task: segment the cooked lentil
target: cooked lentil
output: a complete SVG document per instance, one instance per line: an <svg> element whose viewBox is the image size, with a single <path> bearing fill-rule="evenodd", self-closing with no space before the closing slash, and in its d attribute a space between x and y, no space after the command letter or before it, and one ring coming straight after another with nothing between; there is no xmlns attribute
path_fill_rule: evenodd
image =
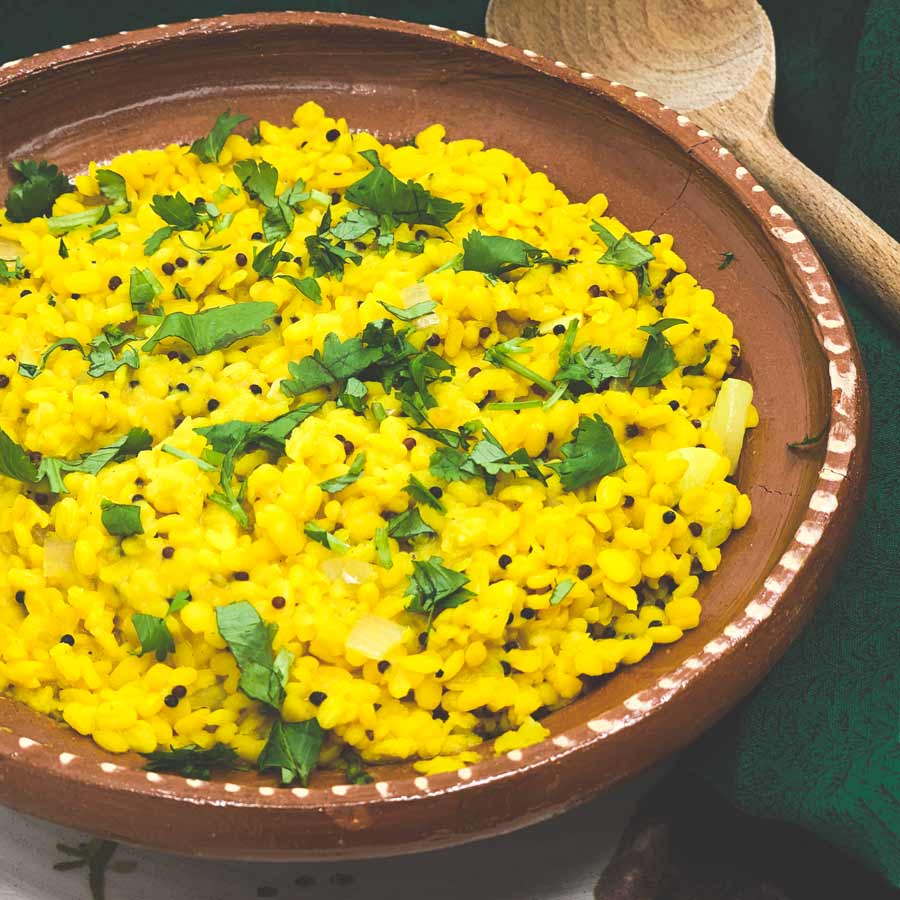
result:
<svg viewBox="0 0 900 900"><path fill-rule="evenodd" d="M265 743L271 716L238 689L239 669L216 627L216 608L244 599L278 629L274 647L294 653L281 715L290 722L316 718L331 735L322 756L327 765L349 744L371 762L413 758L426 774L475 762L485 733L498 753L540 741L549 733L538 718L578 697L587 679L636 662L699 623L698 574L718 567L723 541L750 516L750 500L733 485L721 438L708 425L728 365L741 358L731 324L674 251L670 234L632 233L653 255L646 274L665 302L658 313L632 271L597 262L606 247L589 228L594 218L621 235L602 194L577 204L507 151L472 140L445 141L442 125L427 127L410 146L391 147L306 103L295 112L291 128L261 121L259 144L232 134L216 163L204 163L178 145L123 154L107 166L125 178L132 210L116 215L120 235L91 245L87 229L68 232L64 259L44 217L19 225L0 217L0 237L21 245L27 286L0 283L0 425L32 453L71 458L109 444L134 426L150 430L154 447L92 474L66 474L66 492L44 510L21 483L0 476L0 689L116 752L222 742L254 761ZM455 370L447 381L434 383L430 426L453 430L478 418L506 449L557 460L582 416L602 415L622 450L625 466L572 493L547 469L548 483L504 473L490 496L481 479L437 483L428 462L440 443L419 431L380 382L367 382L368 394L388 415L355 414L323 389L305 396L325 404L292 432L280 459L258 449L238 458L236 473L246 486L247 530L210 497L219 489L218 474L162 450L162 443L199 458L207 443L194 429L234 420L269 421L292 407L278 385L292 362L320 349L328 332L350 339L421 278L437 308L426 329ZM154 193L209 198L223 183L235 189L216 205L231 220L208 243L244 246L262 238L262 209L242 188L231 167L240 159L266 160L279 169L281 189L300 178L332 199L334 221L353 208L339 193L372 170L358 151L375 148L386 168L464 206L446 233L399 225L396 241L422 240L422 254L367 249L360 264L320 278L321 306L281 279L260 279L242 250L184 259L174 237L148 258L142 244L162 223L149 206ZM120 274L147 267L161 284L164 312L193 312L250 300L274 302L279 312L268 332L205 355L141 353L140 365L91 378L79 353L55 353L34 380L18 374L16 357L34 361L61 336L88 344L105 326L120 325L143 339L154 327L137 324ZM539 408L490 410L486 398L506 403L547 395L523 377L484 361L484 349L538 322L526 365L552 380L567 322L581 316L575 347L608 347L615 356L639 357L649 336L638 328L669 316L686 321L665 331L679 365L657 387L629 389L620 382ZM571 266L533 266L496 279L446 266L475 226L579 260ZM435 616L430 631L422 615L405 610L413 560L432 556L467 576L472 598ZM380 567L373 540L377 528L407 510L409 476L415 475L447 509L418 509L435 536L390 546L391 567ZM304 241L320 223L325 208L308 200L286 241L285 273L312 276ZM364 615L398 624L402 636L378 659L347 645L349 633ZM133 613L164 617L176 648L164 661L138 655ZM139 502L143 534L117 539L100 525L101 499L124 503ZM54 215L77 212L99 202L95 165L55 202ZM698 483L684 486L690 464L676 453L703 443L717 460ZM334 496L319 483L346 474L356 448L367 455L363 475ZM305 536L304 524L313 522L351 548L343 555ZM558 605L551 605L551 587L576 572L579 578ZM715 340L704 374L684 377L680 367L696 364ZM187 590L191 601L167 617L170 599ZM175 268L190 300L173 297Z"/></svg>

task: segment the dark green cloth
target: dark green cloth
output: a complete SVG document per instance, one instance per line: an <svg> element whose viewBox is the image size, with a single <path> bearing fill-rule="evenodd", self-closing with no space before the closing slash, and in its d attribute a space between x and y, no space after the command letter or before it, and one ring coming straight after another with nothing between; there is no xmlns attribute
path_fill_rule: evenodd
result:
<svg viewBox="0 0 900 900"><path fill-rule="evenodd" d="M872 472L866 505L841 575L807 630L756 692L686 756L683 765L701 769L739 807L752 814L801 824L857 856L892 882L900 885L900 752L897 741L898 608L900 604L900 540L894 523L898 515L898 416L900 397L897 343L849 291L840 288L861 343L871 386L873 419ZM793 151L855 201L893 235L900 238L900 1L886 0L762 0L774 26L778 51L777 123L783 139ZM198 16L276 8L336 10L398 17L483 32L484 0L392 0L385 2L202 0L168 0L71 3L67 0L0 0L0 59L8 59L97 35Z"/></svg>

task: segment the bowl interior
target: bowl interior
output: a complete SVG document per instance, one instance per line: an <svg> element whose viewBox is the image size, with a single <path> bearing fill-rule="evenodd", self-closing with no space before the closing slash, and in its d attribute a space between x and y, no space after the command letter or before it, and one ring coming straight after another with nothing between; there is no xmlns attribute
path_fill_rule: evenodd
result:
<svg viewBox="0 0 900 900"><path fill-rule="evenodd" d="M827 365L811 325L761 224L747 207L669 136L606 98L573 89L557 79L536 75L518 62L475 48L436 43L424 36L345 21L300 26L281 17L256 16L256 26L238 25L211 33L200 25L133 43L126 52L115 48L43 69L21 83L0 89L6 125L0 132L0 161L25 157L48 158L70 171L82 170L90 160L105 160L124 150L190 140L205 131L224 108L286 124L295 106L312 98L356 129L369 129L386 141L403 142L434 121L445 124L449 138L475 137L520 156L535 170L542 170L573 199L584 200L601 190L610 198L610 211L632 228L649 227L676 235L675 249L704 286L715 290L718 306L731 317L745 353L738 375L753 382L761 423L750 435L741 463L738 483L753 499L754 517L724 547L723 564L701 587L703 624L674 645L656 650L640 665L622 670L579 701L544 720L555 734L594 718L657 680L713 639L757 591L805 514L822 456L819 451L797 456L785 445L819 430L827 419L830 399ZM53 746L96 761L108 757L83 738L0 699L0 722L28 720L28 728ZM390 765L378 772L386 780L412 775L409 765ZM718 269L725 250L735 254L732 266ZM5 195L9 172L0 171L0 189ZM327 773L313 784L330 784Z"/></svg>

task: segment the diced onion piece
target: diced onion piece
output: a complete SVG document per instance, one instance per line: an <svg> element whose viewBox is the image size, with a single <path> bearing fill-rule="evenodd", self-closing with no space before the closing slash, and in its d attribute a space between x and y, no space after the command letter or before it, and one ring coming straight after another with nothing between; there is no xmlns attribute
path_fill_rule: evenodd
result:
<svg viewBox="0 0 900 900"><path fill-rule="evenodd" d="M53 537L48 537L44 542L43 572L46 578L74 571L74 542L61 540Z"/></svg>
<svg viewBox="0 0 900 900"><path fill-rule="evenodd" d="M340 580L351 585L356 585L371 580L376 574L373 566L361 560L343 557L330 557L321 564L322 571L329 580L334 581Z"/></svg>
<svg viewBox="0 0 900 900"><path fill-rule="evenodd" d="M440 319L437 313L433 312L428 314L421 316L415 320L414 325L418 329L432 328L440 323Z"/></svg>
<svg viewBox="0 0 900 900"><path fill-rule="evenodd" d="M422 282L417 282L407 287L400 291L399 296L403 307L408 308L422 302L428 301L432 299L428 286Z"/></svg>
<svg viewBox="0 0 900 900"><path fill-rule="evenodd" d="M724 382L717 398L710 420L709 427L722 441L723 449L731 464L730 474L736 470L743 442L749 408L753 397L753 389L749 382L732 378Z"/></svg>
<svg viewBox="0 0 900 900"><path fill-rule="evenodd" d="M23 249L19 244L4 238L0 238L0 259L7 260L14 260L22 255Z"/></svg>
<svg viewBox="0 0 900 900"><path fill-rule="evenodd" d="M388 619L373 615L364 615L355 624L346 638L345 647L373 660L384 659L387 654L402 641L405 631L404 627Z"/></svg>
<svg viewBox="0 0 900 900"><path fill-rule="evenodd" d="M724 457L712 449L704 447L689 447L672 451L667 455L667 459L682 459L688 462L688 468L679 480L671 485L678 500L687 491L697 487L701 487L712 480L714 471L722 462Z"/></svg>
<svg viewBox="0 0 900 900"><path fill-rule="evenodd" d="M560 325L567 329L571 321L579 319L579 315L572 315L562 316L540 324L538 327L538 333L543 335L553 333L555 328Z"/></svg>

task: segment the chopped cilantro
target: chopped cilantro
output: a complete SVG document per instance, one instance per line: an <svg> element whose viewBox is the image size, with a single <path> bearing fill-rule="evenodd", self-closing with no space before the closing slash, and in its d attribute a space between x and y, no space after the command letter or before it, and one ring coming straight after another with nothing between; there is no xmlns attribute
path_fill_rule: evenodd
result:
<svg viewBox="0 0 900 900"><path fill-rule="evenodd" d="M129 206L127 197L126 183L124 177L110 169L98 169L95 175L101 194L108 200L114 203L118 202L127 205L123 211L128 211Z"/></svg>
<svg viewBox="0 0 900 900"><path fill-rule="evenodd" d="M190 779L209 780L214 769L231 770L247 768L233 748L225 744L217 743L211 747L204 749L194 743L165 751L155 751L144 755L148 762L143 767L146 771L174 773Z"/></svg>
<svg viewBox="0 0 900 900"><path fill-rule="evenodd" d="M481 272L489 276L498 276L519 268L528 268L537 265L553 264L563 266L571 265L575 260L563 260L552 257L547 250L541 249L524 241L500 236L483 235L479 230L473 230L463 240L462 269Z"/></svg>
<svg viewBox="0 0 900 900"><path fill-rule="evenodd" d="M115 503L105 499L101 503L101 521L104 527L110 535L121 537L144 534L140 517L140 507L136 505Z"/></svg>
<svg viewBox="0 0 900 900"><path fill-rule="evenodd" d="M298 780L305 785L318 762L325 733L315 718L297 723L288 723L279 718L274 722L267 741L258 758L257 765L261 772L274 768L279 770L282 785L289 785Z"/></svg>
<svg viewBox="0 0 900 900"><path fill-rule="evenodd" d="M709 362L711 358L711 352L718 342L715 339L711 341L704 343L704 348L706 352L704 357L699 363L687 366L683 367L683 375L703 375L705 371L705 367Z"/></svg>
<svg viewBox="0 0 900 900"><path fill-rule="evenodd" d="M356 414L362 414L365 408L365 402L368 395L368 389L364 383L358 379L351 376L346 382L343 388L336 399L336 405L340 407L352 409Z"/></svg>
<svg viewBox="0 0 900 900"><path fill-rule="evenodd" d="M721 254L722 260L718 267L719 270L724 270L733 262L735 258L735 254L731 251L726 251Z"/></svg>
<svg viewBox="0 0 900 900"><path fill-rule="evenodd" d="M413 573L405 593L411 599L406 607L409 611L427 615L429 630L435 617L447 609L457 607L468 601L475 594L465 586L469 580L465 574L445 567L440 557L433 556L426 560L413 560Z"/></svg>
<svg viewBox="0 0 900 900"><path fill-rule="evenodd" d="M664 318L651 325L640 326L639 330L647 332L649 336L643 352L635 367L631 383L631 387L649 387L659 384L662 379L677 367L677 361L672 347L663 332L673 326L686 323L684 319Z"/></svg>
<svg viewBox="0 0 900 900"><path fill-rule="evenodd" d="M165 659L168 653L175 651L174 641L163 618L141 613L134 613L131 618L132 624L135 629L141 648L137 655L142 656L148 653L155 653L157 659L160 663Z"/></svg>
<svg viewBox="0 0 900 900"><path fill-rule="evenodd" d="M219 116L208 134L194 141L188 151L195 154L203 163L216 163L227 139L237 126L248 119L247 115L230 115L230 108Z"/></svg>
<svg viewBox="0 0 900 900"><path fill-rule="evenodd" d="M621 468L626 464L610 427L598 414L592 417L581 416L578 425L574 431L572 440L561 446L562 461L549 463L549 466L557 472L566 491L573 491Z"/></svg>
<svg viewBox="0 0 900 900"><path fill-rule="evenodd" d="M417 537L435 537L436 533L421 517L418 507L412 507L391 519L388 525L388 535L398 540L411 540Z"/></svg>
<svg viewBox="0 0 900 900"><path fill-rule="evenodd" d="M27 222L34 218L49 215L56 199L63 194L73 191L74 187L56 165L43 161L21 160L12 162L12 168L17 174L19 181L10 187L6 200L6 217L11 222Z"/></svg>
<svg viewBox="0 0 900 900"><path fill-rule="evenodd" d="M426 300L406 308L394 306L383 301L378 301L387 311L400 320L407 322L417 319L434 311L436 304L434 300Z"/></svg>
<svg viewBox="0 0 900 900"><path fill-rule="evenodd" d="M329 208L325 213L317 229L316 234L307 236L305 242L316 278L326 275L333 275L339 282L343 277L344 264L349 261L358 266L362 261L362 256L356 252L346 249L328 238L331 227L331 212Z"/></svg>
<svg viewBox="0 0 900 900"><path fill-rule="evenodd" d="M146 310L163 291L162 285L150 269L141 269L134 267L130 271L129 296L132 308L136 311Z"/></svg>
<svg viewBox="0 0 900 900"><path fill-rule="evenodd" d="M11 269L8 265L8 261L4 259L0 259L0 284L8 284L12 279L21 280L25 275L25 269L20 259L16 258Z"/></svg>
<svg viewBox="0 0 900 900"><path fill-rule="evenodd" d="M277 629L274 624L266 624L248 601L238 601L216 608L216 616L219 633L226 642L240 670L239 688L249 697L267 704L276 710L280 710L285 696L285 687L293 657L289 651L283 650L275 656L272 645Z"/></svg>
<svg viewBox="0 0 900 900"><path fill-rule="evenodd" d="M322 301L321 289L317 281L311 277L298 278L290 275L283 274L275 275L275 279L282 279L287 281L301 293L316 304L320 305Z"/></svg>
<svg viewBox="0 0 900 900"><path fill-rule="evenodd" d="M356 482L363 474L366 458L366 454L361 452L357 454L352 463L345 474L319 483L320 488L330 494L336 493Z"/></svg>
<svg viewBox="0 0 900 900"><path fill-rule="evenodd" d="M310 522L305 525L304 532L308 537L335 552L341 554L348 552L350 547L347 543L336 537L315 523Z"/></svg>
<svg viewBox="0 0 900 900"><path fill-rule="evenodd" d="M265 246L257 252L255 248L252 263L252 267L257 273L260 279L265 280L271 280L275 274L278 264L283 260L283 256L290 256L284 252L284 242L279 247L275 240Z"/></svg>
<svg viewBox="0 0 900 900"><path fill-rule="evenodd" d="M406 223L444 227L462 210L464 205L434 196L421 185L411 180L404 183L383 166L375 150L361 151L361 156L374 167L372 171L346 189L345 198L358 206L371 210L383 220Z"/></svg>
<svg viewBox="0 0 900 900"><path fill-rule="evenodd" d="M156 331L144 344L142 349L149 353L165 338L177 338L190 345L196 354L201 355L230 346L237 340L267 332L270 326L265 322L277 312L276 304L269 302L246 301L190 314L179 312L167 314Z"/></svg>
<svg viewBox="0 0 900 900"><path fill-rule="evenodd" d="M410 474L409 481L404 490L414 500L418 503L429 507L441 513L445 513L447 509L415 475Z"/></svg>

